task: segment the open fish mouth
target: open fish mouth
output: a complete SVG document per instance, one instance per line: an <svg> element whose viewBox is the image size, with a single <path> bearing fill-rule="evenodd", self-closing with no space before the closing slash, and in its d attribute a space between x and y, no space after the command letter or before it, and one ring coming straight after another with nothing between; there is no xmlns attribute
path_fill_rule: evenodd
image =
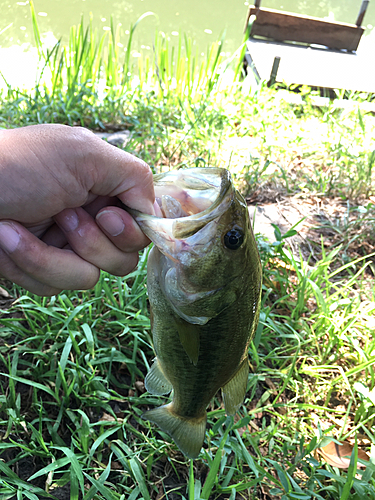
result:
<svg viewBox="0 0 375 500"><path fill-rule="evenodd" d="M235 193L229 172L220 168L191 168L191 169L171 171L153 176L156 198L163 217L152 216L133 210L128 210L135 218L142 230L164 255L172 259L188 251L196 253L209 250L210 242L216 230L215 221L226 212L233 201ZM194 235L199 231L199 238L194 242Z"/></svg>
<svg viewBox="0 0 375 500"><path fill-rule="evenodd" d="M143 231L155 245L149 257L152 262L151 269L156 269L163 293L170 302L170 306L179 317L191 324L204 325L237 300L238 294L231 291L228 281L235 280L241 276L246 262L246 246L245 242L234 261L233 255L225 243L225 237L237 229L241 231L242 238L240 245L246 241L247 220L242 214L247 212L246 203L235 190L228 171L220 168L194 168L168 172L154 177L156 197L163 217L157 217L129 210ZM244 258L239 258L240 253Z"/></svg>
<svg viewBox="0 0 375 500"><path fill-rule="evenodd" d="M154 176L155 192L157 201L163 212L164 218L177 218L195 215L204 212L222 199L231 183L230 174L225 170L217 168L193 168L186 170L178 170ZM172 205L168 206L171 199L174 201Z"/></svg>

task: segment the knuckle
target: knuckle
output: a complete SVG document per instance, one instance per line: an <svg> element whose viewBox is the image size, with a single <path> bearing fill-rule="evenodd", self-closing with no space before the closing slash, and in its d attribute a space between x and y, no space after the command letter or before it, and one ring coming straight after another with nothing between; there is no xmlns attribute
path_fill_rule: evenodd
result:
<svg viewBox="0 0 375 500"><path fill-rule="evenodd" d="M70 129L72 133L72 137L77 140L80 141L91 140L95 140L96 138L95 134L86 128L82 127L78 126L80 127L73 127Z"/></svg>
<svg viewBox="0 0 375 500"><path fill-rule="evenodd" d="M95 223L87 223L85 224L80 224L76 230L66 233L66 237L68 242L77 254L86 260L90 261L97 255L98 251L98 228Z"/></svg>
<svg viewBox="0 0 375 500"><path fill-rule="evenodd" d="M144 182L148 184L153 184L153 174L151 169L149 165L142 160L140 160L140 166L141 174L142 174L144 178Z"/></svg>
<svg viewBox="0 0 375 500"><path fill-rule="evenodd" d="M49 266L49 260L44 249L41 249L39 245L30 245L25 250L22 255L23 261L22 267L23 271L32 276L44 275Z"/></svg>

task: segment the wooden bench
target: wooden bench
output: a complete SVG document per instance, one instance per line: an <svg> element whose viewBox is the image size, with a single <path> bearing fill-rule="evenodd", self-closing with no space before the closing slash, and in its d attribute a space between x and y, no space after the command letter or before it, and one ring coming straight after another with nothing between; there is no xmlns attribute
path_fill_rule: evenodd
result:
<svg viewBox="0 0 375 500"><path fill-rule="evenodd" d="M260 7L260 0L256 0L255 5L249 8L246 24L249 34L245 59L245 64L252 69L257 81L267 81L269 85L279 82L289 86L293 84L304 84L318 88L356 90L375 93L375 68L369 55L357 49L365 29L361 26L369 1L363 0L356 24L334 22L308 16L304 16Z"/></svg>

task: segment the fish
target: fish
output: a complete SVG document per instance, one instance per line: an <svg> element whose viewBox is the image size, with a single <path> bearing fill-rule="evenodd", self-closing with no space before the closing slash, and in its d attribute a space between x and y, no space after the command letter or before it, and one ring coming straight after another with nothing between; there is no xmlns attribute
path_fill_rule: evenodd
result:
<svg viewBox="0 0 375 500"><path fill-rule="evenodd" d="M248 349L257 327L261 302L262 267L245 200L235 188L229 172L222 168L191 168L176 170L154 175L155 192L162 218L129 210L141 229L154 244L148 258L147 285L151 314L151 329L156 357L145 379L146 390L153 395L164 395L172 392L172 402L145 412L142 418L156 424L173 439L183 454L192 459L197 458L204 443L207 417L206 408L219 389L221 389L226 415L234 415L245 398L249 370Z"/></svg>

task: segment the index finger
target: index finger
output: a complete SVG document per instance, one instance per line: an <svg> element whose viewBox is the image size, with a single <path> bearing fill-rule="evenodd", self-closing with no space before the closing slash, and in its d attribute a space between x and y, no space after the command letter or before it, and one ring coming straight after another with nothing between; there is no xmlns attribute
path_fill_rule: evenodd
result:
<svg viewBox="0 0 375 500"><path fill-rule="evenodd" d="M89 178L81 178L82 183L86 185L89 181L91 185L87 186L90 192L97 195L106 196L116 196L127 206L151 215L155 214L154 207L155 197L152 172L149 166L142 160L120 149L113 146L98 138L90 132L86 142L82 147L85 151L89 150L94 169ZM92 148L86 143L92 141Z"/></svg>

